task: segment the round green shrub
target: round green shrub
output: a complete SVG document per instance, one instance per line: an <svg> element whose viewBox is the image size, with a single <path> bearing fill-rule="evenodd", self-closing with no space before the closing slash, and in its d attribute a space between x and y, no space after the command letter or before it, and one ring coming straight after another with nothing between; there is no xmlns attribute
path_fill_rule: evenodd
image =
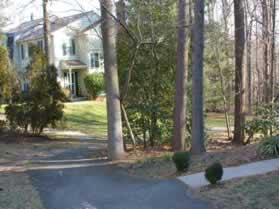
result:
<svg viewBox="0 0 279 209"><path fill-rule="evenodd" d="M222 179L223 173L223 169L222 165L218 162L215 163L208 167L205 171L205 177L211 184L215 184Z"/></svg>
<svg viewBox="0 0 279 209"><path fill-rule="evenodd" d="M104 91L105 87L104 80L104 75L100 73L93 73L95 74L90 74L85 77L84 81L87 92L90 96L92 99L96 99L100 93Z"/></svg>
<svg viewBox="0 0 279 209"><path fill-rule="evenodd" d="M177 152L173 155L172 159L175 164L176 168L178 172L183 172L188 170L190 163L190 153L188 152Z"/></svg>
<svg viewBox="0 0 279 209"><path fill-rule="evenodd" d="M259 144L258 149L258 153L262 156L279 156L279 136L273 136L265 139Z"/></svg>

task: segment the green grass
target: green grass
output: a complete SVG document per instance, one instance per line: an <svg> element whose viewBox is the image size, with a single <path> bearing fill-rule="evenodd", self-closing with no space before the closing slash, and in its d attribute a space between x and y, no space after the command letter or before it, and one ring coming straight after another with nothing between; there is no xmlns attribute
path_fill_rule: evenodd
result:
<svg viewBox="0 0 279 209"><path fill-rule="evenodd" d="M205 119L206 126L207 128L220 127L226 127L226 125L225 114L223 113L207 113L207 117ZM234 115L230 115L229 118L230 122L230 126L233 126L233 121L234 123L233 116Z"/></svg>
<svg viewBox="0 0 279 209"><path fill-rule="evenodd" d="M57 128L61 128L78 131L85 133L94 135L98 137L102 137L106 136L107 130L106 104L105 102L91 101L87 101L83 102L67 103L66 102L64 111L64 115L65 121Z"/></svg>
<svg viewBox="0 0 279 209"><path fill-rule="evenodd" d="M5 112L5 106L7 105L0 105L0 114L4 114Z"/></svg>
<svg viewBox="0 0 279 209"><path fill-rule="evenodd" d="M64 116L65 114L65 123L60 124L57 128L63 129L74 130L98 136L106 136L106 123L107 125L106 117L106 103L99 101L84 101L86 102L65 103ZM205 124L207 128L220 127L226 127L225 118L224 113L207 113L207 117L205 119ZM0 114L4 112L5 105L0 105ZM230 115L230 125L233 126L233 115Z"/></svg>

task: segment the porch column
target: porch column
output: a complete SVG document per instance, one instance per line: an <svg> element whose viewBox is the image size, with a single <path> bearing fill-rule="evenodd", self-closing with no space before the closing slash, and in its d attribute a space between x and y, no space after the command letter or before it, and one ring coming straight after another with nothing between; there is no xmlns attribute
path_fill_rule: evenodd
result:
<svg viewBox="0 0 279 209"><path fill-rule="evenodd" d="M69 77L70 89L71 93L70 91L70 97L72 100L73 96L73 93L72 95L73 90L72 81L72 69L70 66L69 71Z"/></svg>

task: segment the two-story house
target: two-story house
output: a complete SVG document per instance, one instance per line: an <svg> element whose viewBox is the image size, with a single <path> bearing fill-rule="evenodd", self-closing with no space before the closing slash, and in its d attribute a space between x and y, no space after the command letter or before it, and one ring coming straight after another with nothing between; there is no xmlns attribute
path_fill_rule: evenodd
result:
<svg viewBox="0 0 279 209"><path fill-rule="evenodd" d="M88 73L102 72L104 71L103 64L103 53L100 26L100 16L92 12L79 14L61 18L54 16L50 17L51 28L50 33L50 62L55 65L58 70L58 80L63 88L67 88L71 91L72 97L84 96L87 94L84 84L84 78ZM43 19L38 19L36 20L30 20L7 32L7 45L10 53L10 57L14 64L20 78L22 86L22 90L27 90L29 85L29 81L26 75L26 68L30 61L31 44L35 44L39 47L44 48L44 40Z"/></svg>

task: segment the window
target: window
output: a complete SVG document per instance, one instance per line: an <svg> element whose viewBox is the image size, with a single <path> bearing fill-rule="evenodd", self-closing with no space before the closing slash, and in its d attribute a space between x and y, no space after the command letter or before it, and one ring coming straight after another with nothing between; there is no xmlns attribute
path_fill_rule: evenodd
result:
<svg viewBox="0 0 279 209"><path fill-rule="evenodd" d="M41 49L43 49L43 40L39 40L37 43L37 46Z"/></svg>
<svg viewBox="0 0 279 209"><path fill-rule="evenodd" d="M30 84L25 82L23 85L23 92L29 92L30 86L28 85Z"/></svg>
<svg viewBox="0 0 279 209"><path fill-rule="evenodd" d="M13 59L14 49L14 36L9 36L7 40L7 46L9 50L9 53L10 59Z"/></svg>
<svg viewBox="0 0 279 209"><path fill-rule="evenodd" d="M32 57L33 53L33 51L34 49L32 44L28 44L28 57Z"/></svg>
<svg viewBox="0 0 279 209"><path fill-rule="evenodd" d="M62 45L63 55L64 56L68 55L67 54L67 47L65 43Z"/></svg>
<svg viewBox="0 0 279 209"><path fill-rule="evenodd" d="M20 47L21 51L21 56L22 60L25 59L25 52L24 45L22 43Z"/></svg>
<svg viewBox="0 0 279 209"><path fill-rule="evenodd" d="M90 56L90 64L91 68L99 68L100 66L100 57L99 53L98 53L94 52L96 53L91 53Z"/></svg>
<svg viewBox="0 0 279 209"><path fill-rule="evenodd" d="M73 39L71 39L71 44L70 51L70 55L75 55L76 53L76 49L75 40Z"/></svg>
<svg viewBox="0 0 279 209"><path fill-rule="evenodd" d="M62 46L63 50L63 56L70 55L70 56L74 56L76 53L76 46L75 39L71 39L68 44L64 43Z"/></svg>

